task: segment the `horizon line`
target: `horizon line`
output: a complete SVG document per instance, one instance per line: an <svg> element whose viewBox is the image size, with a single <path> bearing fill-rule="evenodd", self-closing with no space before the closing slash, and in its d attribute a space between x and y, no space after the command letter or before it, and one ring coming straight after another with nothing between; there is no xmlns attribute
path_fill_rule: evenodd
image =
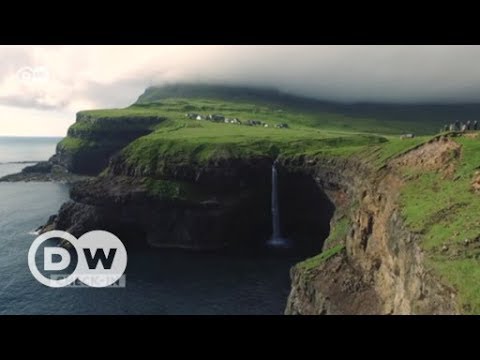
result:
<svg viewBox="0 0 480 360"><path fill-rule="evenodd" d="M0 137L4 138L9 137L16 138L20 137L27 138L59 138L66 137L66 135L4 135L0 134Z"/></svg>

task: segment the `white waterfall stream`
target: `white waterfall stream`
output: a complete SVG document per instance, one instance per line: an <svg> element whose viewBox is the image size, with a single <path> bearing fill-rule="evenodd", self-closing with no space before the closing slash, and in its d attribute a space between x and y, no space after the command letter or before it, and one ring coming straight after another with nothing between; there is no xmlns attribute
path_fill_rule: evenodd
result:
<svg viewBox="0 0 480 360"><path fill-rule="evenodd" d="M288 247L288 241L282 237L281 233L280 224L279 202L278 199L278 175L277 170L274 163L272 166L272 185L271 204L272 226L272 236L268 243L268 245L276 247Z"/></svg>

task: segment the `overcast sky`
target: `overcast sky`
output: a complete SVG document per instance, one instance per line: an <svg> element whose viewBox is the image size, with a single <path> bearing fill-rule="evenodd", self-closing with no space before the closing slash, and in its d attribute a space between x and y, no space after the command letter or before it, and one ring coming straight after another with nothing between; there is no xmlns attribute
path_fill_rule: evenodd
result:
<svg viewBox="0 0 480 360"><path fill-rule="evenodd" d="M148 86L180 81L221 83L276 87L289 92L329 100L348 102L368 101L383 102L480 102L480 46L0 46L0 135L17 135L34 136L55 135L64 136L69 125L73 124L77 110L129 106Z"/></svg>

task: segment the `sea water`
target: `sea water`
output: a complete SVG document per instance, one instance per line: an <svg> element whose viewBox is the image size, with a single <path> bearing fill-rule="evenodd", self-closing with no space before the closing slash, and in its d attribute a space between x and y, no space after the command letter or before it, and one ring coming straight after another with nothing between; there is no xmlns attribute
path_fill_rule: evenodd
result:
<svg viewBox="0 0 480 360"><path fill-rule="evenodd" d="M194 253L181 251L145 249L129 253L125 288L88 288L84 287L56 289L46 287L35 280L28 269L27 260L28 249L35 236L32 231L45 222L49 216L57 212L62 203L69 200L69 190L67 185L54 183L0 183L0 314L283 314L290 287L289 270L292 265L300 260L299 256L291 253L270 251L235 254ZM19 171L26 165L18 162L47 160L53 153L58 139L32 138L0 138L0 176Z"/></svg>

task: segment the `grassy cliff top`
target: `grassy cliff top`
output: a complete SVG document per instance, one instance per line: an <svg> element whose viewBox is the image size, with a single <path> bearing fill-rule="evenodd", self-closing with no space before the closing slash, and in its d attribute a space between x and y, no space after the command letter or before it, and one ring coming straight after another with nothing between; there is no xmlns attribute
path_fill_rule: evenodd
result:
<svg viewBox="0 0 480 360"><path fill-rule="evenodd" d="M459 300L464 312L480 314L480 171L480 133L454 138L453 143L455 147L444 152L445 156L436 161L436 168L409 166L404 167L403 172L405 184L401 191L401 199L402 215L409 229L421 235L423 248L427 256L428 263L447 283L452 285L458 290Z"/></svg>
<svg viewBox="0 0 480 360"><path fill-rule="evenodd" d="M67 149L87 145L88 141L104 139L109 142L122 131L130 131L147 127L151 133L136 140L126 150L130 159L137 161L149 161L148 157L154 155L191 155L201 160L206 160L211 156L226 156L277 155L281 153L335 151L341 147L347 150L353 147L386 141L382 134L392 135L402 133L405 128L404 124L394 123L387 125L376 119L357 119L337 114L324 113L300 112L274 105L261 105L244 101L229 101L206 98L169 98L149 104L135 104L125 109L119 109L84 111L78 114L77 121L69 130L67 139L62 142L62 146ZM209 114L219 114L228 118L239 118L242 125L191 119L186 117L187 112L205 116ZM263 125L251 126L245 125L248 120L260 121ZM275 128L280 124L287 124L289 128Z"/></svg>
<svg viewBox="0 0 480 360"><path fill-rule="evenodd" d="M275 91L266 90L258 92L243 88L197 87L170 87L148 89L135 104L125 109L85 111L78 114L77 122L69 129L69 136L61 142L64 149L80 151L84 148L112 141L124 131L141 130L150 132L129 143L122 151L126 160L134 166L149 167L160 159L177 163L200 162L218 159L287 155L323 155L349 157L355 156L380 168L399 156L427 142L438 131L444 120L461 118L453 107L431 106L380 106L376 108L367 106L348 107L285 95ZM446 170L405 167L404 172L405 187L401 190L402 214L408 226L414 231L422 235L422 246L432 267L449 283L456 287L465 311L480 313L480 199L480 195L472 189L472 182L477 181L480 192L480 138L459 137L453 140L462 150L447 161ZM190 119L185 113L194 113L202 115L217 114L242 120L242 125ZM152 188L161 193L172 188L162 183L152 183ZM269 126L246 126L246 120L257 120ZM403 133L414 133L421 136L403 140L398 137ZM473 114L476 108L472 104L463 115ZM279 124L288 124L288 128L275 128ZM325 255L316 259L324 262ZM341 244L335 250L341 251Z"/></svg>
<svg viewBox="0 0 480 360"><path fill-rule="evenodd" d="M139 98L135 104L142 105L149 105L162 102L167 99L199 99L203 98L236 103L240 102L292 110L295 113L309 113L313 115L324 114L331 114L342 115L350 119L358 119L362 122L369 120L377 120L369 125L379 126L378 122L391 124L396 123L397 130L413 132L424 135L437 132L440 127L455 120L465 121L470 120L479 120L480 108L480 103L437 104L433 103L408 104L386 103L347 103L337 102L327 101L294 95L280 89L266 88L255 88L243 86L235 86L200 84L187 84L162 85L148 88ZM322 122L323 118L315 125L323 126ZM377 131L382 133L381 126Z"/></svg>
<svg viewBox="0 0 480 360"><path fill-rule="evenodd" d="M174 86L149 89L129 108L83 111L78 114L77 121L69 130L68 136L59 146L66 151L78 152L85 148L99 147L121 137L123 133L135 131L147 133L140 136L123 150L126 160L133 166L149 167L160 158L177 163L194 161L199 163L217 159L288 155L307 155L326 154L334 156L348 156L369 151L367 158L380 167L391 157L425 140L423 136L408 140L399 140L399 134L412 132L419 134L435 133L433 125L429 122L389 120L379 117L363 117L346 115L330 104L316 100L285 95L277 91L230 87L199 86ZM243 124L235 124L191 119L185 114L197 114L205 117L209 114L218 114L228 118L238 118ZM262 125L246 126L249 120L257 120ZM281 124L287 124L289 128L277 128Z"/></svg>
<svg viewBox="0 0 480 360"><path fill-rule="evenodd" d="M391 145L380 151L379 164L412 141L397 142L398 135L404 133L414 133L419 136L437 133L440 123L438 119L431 120L436 113L430 107L404 106L399 110L397 105L380 105L364 104L342 105L283 93L278 90L228 86L182 84L148 88L133 105L124 109L112 109L83 111L78 114L77 121L69 130L68 137L62 144L63 149L76 151L83 146L97 146L99 141L112 141L123 132L136 130L150 132L133 143L125 150L130 160L136 162L149 162L153 156L185 156L189 159L207 160L211 157L221 157L304 153L313 154L323 152L339 155L346 155L357 152L360 147L390 141ZM203 115L218 114L231 118L238 118L244 123L248 120L257 120L269 126L247 126L194 120L186 117L186 112ZM274 128L279 124L288 124L288 129Z"/></svg>

